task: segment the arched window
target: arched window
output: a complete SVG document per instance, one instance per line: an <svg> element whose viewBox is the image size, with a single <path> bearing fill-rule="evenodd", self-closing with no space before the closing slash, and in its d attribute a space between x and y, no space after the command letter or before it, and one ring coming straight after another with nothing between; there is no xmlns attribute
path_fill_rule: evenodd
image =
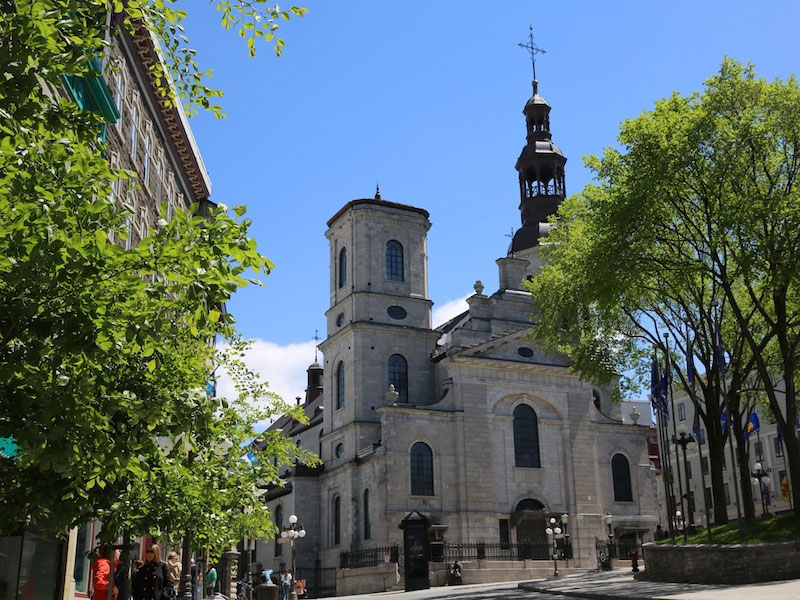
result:
<svg viewBox="0 0 800 600"><path fill-rule="evenodd" d="M345 401L345 380L344 363L339 361L336 374L336 408L339 409L344 407Z"/></svg>
<svg viewBox="0 0 800 600"><path fill-rule="evenodd" d="M338 495L334 497L332 505L333 519L333 530L332 532L333 536L333 545L337 545L340 544L341 538L341 505L340 498Z"/></svg>
<svg viewBox="0 0 800 600"><path fill-rule="evenodd" d="M611 461L614 492L615 501L620 502L629 502L633 500L629 463L627 458L623 455L618 453L613 456Z"/></svg>
<svg viewBox="0 0 800 600"><path fill-rule="evenodd" d="M433 467L433 458L431 448L423 442L417 442L412 447L410 451L410 466L411 488L411 495L430 496L434 496Z"/></svg>
<svg viewBox="0 0 800 600"><path fill-rule="evenodd" d="M389 240L386 245L386 279L394 281L404 281L403 247L397 240Z"/></svg>
<svg viewBox="0 0 800 600"><path fill-rule="evenodd" d="M342 248L339 253L338 272L338 287L341 288L345 286L347 278L347 256L346 249Z"/></svg>
<svg viewBox="0 0 800 600"><path fill-rule="evenodd" d="M275 536L275 541L274 556L278 557L282 555L282 551L283 545L278 543L278 541L280 538L280 530L282 529L283 521L283 512L282 505L278 505L275 510L274 515L274 521L278 529L278 532Z"/></svg>
<svg viewBox="0 0 800 600"><path fill-rule="evenodd" d="M364 539L368 541L371 537L370 508L369 503L369 489L365 489L363 495L364 528Z"/></svg>
<svg viewBox="0 0 800 600"><path fill-rule="evenodd" d="M388 381L390 385L394 385L395 390L399 395L397 401L399 403L408 403L408 368L406 359L401 354L392 354L388 361Z"/></svg>
<svg viewBox="0 0 800 600"><path fill-rule="evenodd" d="M513 411L513 424L515 463L516 467L541 467L539 448L538 421L536 414L530 406L521 403Z"/></svg>

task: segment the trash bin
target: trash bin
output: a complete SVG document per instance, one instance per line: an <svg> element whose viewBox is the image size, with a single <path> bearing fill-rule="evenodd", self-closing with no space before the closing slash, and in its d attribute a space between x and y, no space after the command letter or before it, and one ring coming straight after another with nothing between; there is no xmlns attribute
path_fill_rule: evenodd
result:
<svg viewBox="0 0 800 600"><path fill-rule="evenodd" d="M269 583L263 583L256 586L256 600L279 600L279 586Z"/></svg>

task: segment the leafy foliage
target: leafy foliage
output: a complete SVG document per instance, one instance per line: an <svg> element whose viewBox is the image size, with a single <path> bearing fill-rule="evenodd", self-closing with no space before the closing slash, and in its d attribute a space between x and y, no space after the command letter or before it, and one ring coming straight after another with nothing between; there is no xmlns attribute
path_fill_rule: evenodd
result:
<svg viewBox="0 0 800 600"><path fill-rule="evenodd" d="M173 1L20 0L0 9L0 221L0 437L13 437L19 449L16 459L0 458L0 534L30 519L55 532L99 516L105 521L104 535L111 536L123 526L182 535L191 524L195 541L211 548L224 546L247 531L251 535L264 531L264 511L254 486L276 479L267 455L246 467L238 452L214 453L226 439L237 448L254 437L254 423L291 410L242 366L234 352L222 353L209 342L216 339L236 340L235 320L223 307L237 289L260 281L273 268L248 235L250 223L239 206L231 217L224 205L196 204L167 221L162 217L136 248L123 248L132 209L115 196L115 183L121 178L135 182L135 173L111 169L98 133L103 124L99 115L83 110L59 94L64 76L97 77L89 61L101 55L116 24L129 28L146 27L162 41L165 57L161 92L222 114L208 100L220 94L206 87L179 22L187 15L173 8ZM281 53L272 19L285 18L274 4L262 1L220 2L214 2L231 27L244 27L247 18L267 17L272 42ZM242 394L229 402L202 393L211 368L223 363L238 376ZM264 451L284 462L314 460L307 453L297 456L286 440L276 440ZM156 437L186 440L192 452L163 455ZM251 408L246 398L270 402L264 409Z"/></svg>

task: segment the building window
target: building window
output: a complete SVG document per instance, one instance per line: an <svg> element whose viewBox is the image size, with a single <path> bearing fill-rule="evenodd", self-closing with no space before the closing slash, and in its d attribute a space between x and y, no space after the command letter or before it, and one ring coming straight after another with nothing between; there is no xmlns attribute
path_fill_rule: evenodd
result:
<svg viewBox="0 0 800 600"><path fill-rule="evenodd" d="M149 134L145 135L144 151L143 178L145 186L150 186L150 181L149 177L150 173L150 162L151 142L151 138Z"/></svg>
<svg viewBox="0 0 800 600"><path fill-rule="evenodd" d="M345 403L345 377L344 364L342 360L337 367L336 380L336 405L337 409L343 408Z"/></svg>
<svg viewBox="0 0 800 600"><path fill-rule="evenodd" d="M424 496L434 496L433 468L433 460L432 451L428 445L423 442L417 442L412 447L410 451L410 466L411 488L411 495Z"/></svg>
<svg viewBox="0 0 800 600"><path fill-rule="evenodd" d="M709 466L708 457L702 457L701 462L701 467L703 475L708 475L709 473Z"/></svg>
<svg viewBox="0 0 800 600"><path fill-rule="evenodd" d="M775 456L778 457L783 457L784 454L782 440L780 439L776 436L774 439Z"/></svg>
<svg viewBox="0 0 800 600"><path fill-rule="evenodd" d="M399 354L392 354L388 361L388 380L390 385L394 385L395 390L398 394L397 403L408 403L408 370L406 358Z"/></svg>
<svg viewBox="0 0 800 600"><path fill-rule="evenodd" d="M339 545L341 540L341 505L340 498L337 494L333 500L332 513L333 511L333 545Z"/></svg>
<svg viewBox="0 0 800 600"><path fill-rule="evenodd" d="M394 281L404 281L403 248L401 244L395 240L389 240L386 245L386 279Z"/></svg>
<svg viewBox="0 0 800 600"><path fill-rule="evenodd" d="M275 536L275 541L274 556L278 557L282 556L282 551L283 545L278 542L281 538L280 533L282 527L283 521L283 510L281 505L278 505L275 510L274 522L278 530Z"/></svg>
<svg viewBox="0 0 800 600"><path fill-rule="evenodd" d="M510 532L509 519L499 519L499 531L501 548L505 549L509 548L510 542Z"/></svg>
<svg viewBox="0 0 800 600"><path fill-rule="evenodd" d="M334 454L336 458L342 458L342 457L344 453L344 447L342 443L337 443L335 447Z"/></svg>
<svg viewBox="0 0 800 600"><path fill-rule="evenodd" d="M708 509L712 509L713 507L713 496L712 489L710 488L705 488L705 505Z"/></svg>
<svg viewBox="0 0 800 600"><path fill-rule="evenodd" d="M699 429L698 432L698 443L703 446L706 442L706 433L704 429Z"/></svg>
<svg viewBox="0 0 800 600"><path fill-rule="evenodd" d="M338 270L338 287L341 288L345 287L347 276L347 253L345 248L342 248L339 253Z"/></svg>
<svg viewBox="0 0 800 600"><path fill-rule="evenodd" d="M135 162L136 156L137 143L138 123L138 114L136 105L134 104L131 108L130 144L131 142L130 149L131 156Z"/></svg>
<svg viewBox="0 0 800 600"><path fill-rule="evenodd" d="M363 495L364 528L364 540L369 540L371 537L370 508L369 503L369 490L365 488Z"/></svg>
<svg viewBox="0 0 800 600"><path fill-rule="evenodd" d="M80 526L78 530L73 568L73 576L75 580L75 591L86 594L88 587L88 576L90 568L90 563L86 556L87 552L92 549L92 523Z"/></svg>
<svg viewBox="0 0 800 600"><path fill-rule="evenodd" d="M530 467L537 468L541 467L539 447L538 426L538 420L535 412L529 405L521 404L513 410L513 428L515 459L515 466L520 467Z"/></svg>
<svg viewBox="0 0 800 600"><path fill-rule="evenodd" d="M679 403L677 407L677 409L678 417L679 421L685 421L686 419L685 403Z"/></svg>
<svg viewBox="0 0 800 600"><path fill-rule="evenodd" d="M761 461L763 460L763 445L761 441L757 439L754 446L755 454L758 460Z"/></svg>
<svg viewBox="0 0 800 600"><path fill-rule="evenodd" d="M615 454L612 459L611 463L615 502L629 502L633 500L630 472L628 459L623 454Z"/></svg>
<svg viewBox="0 0 800 600"><path fill-rule="evenodd" d="M122 123L122 114L125 82L122 71L122 67L120 69L117 73L116 78L115 104L120 117L117 123L120 127Z"/></svg>

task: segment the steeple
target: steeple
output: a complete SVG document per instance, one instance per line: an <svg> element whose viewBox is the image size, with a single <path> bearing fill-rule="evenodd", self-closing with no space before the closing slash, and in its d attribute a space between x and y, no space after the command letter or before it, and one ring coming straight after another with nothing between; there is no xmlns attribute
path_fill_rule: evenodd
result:
<svg viewBox="0 0 800 600"><path fill-rule="evenodd" d="M551 107L538 91L538 81L533 79L533 94L523 108L527 128L526 143L516 163L515 167L519 174L520 192L520 206L522 226L514 235L509 252L514 253L539 245L538 239L546 233L548 217L556 213L558 206L565 197L564 167L566 160L561 151L551 140L549 115ZM531 35L530 44L519 44L530 51L533 62L535 54L545 52L535 46Z"/></svg>

